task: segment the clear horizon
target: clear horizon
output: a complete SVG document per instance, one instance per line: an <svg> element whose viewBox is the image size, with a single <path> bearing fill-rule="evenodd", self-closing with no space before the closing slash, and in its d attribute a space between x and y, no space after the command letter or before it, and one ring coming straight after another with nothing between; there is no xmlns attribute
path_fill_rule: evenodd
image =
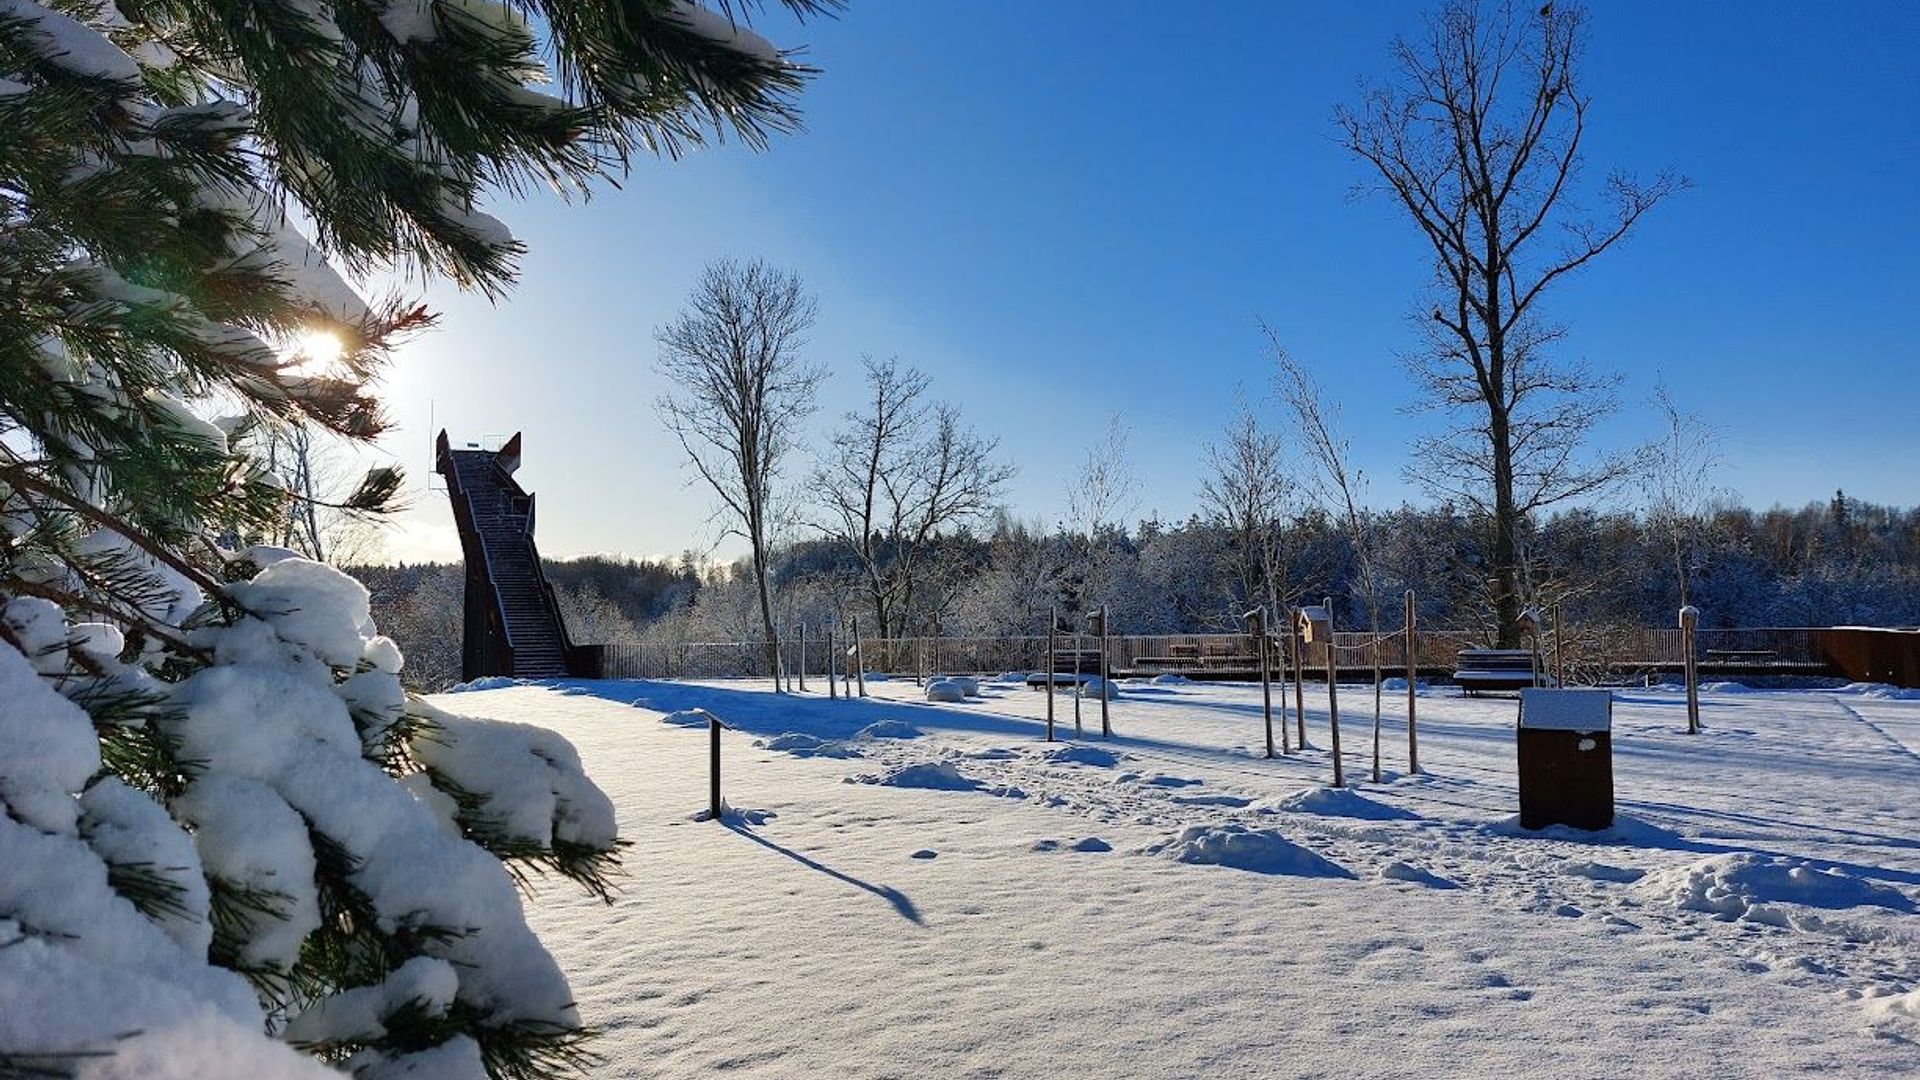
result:
<svg viewBox="0 0 1920 1080"><path fill-rule="evenodd" d="M799 27L771 13L757 25L782 46L804 45L823 73L801 98L807 129L756 155L732 144L672 162L641 160L623 185L572 207L543 194L491 207L529 247L519 288L497 307L437 284L425 293L447 323L401 351L384 387L398 430L382 448L409 471L414 499L387 542L391 561L459 558L445 498L424 490L435 426L459 440L525 432L524 484L539 495L543 554L661 556L712 543L708 495L688 483L677 449L655 419L654 327L670 319L707 261L758 256L799 273L820 300L809 358L834 370L813 426L822 435L851 403L863 352L912 363L1021 469L1007 500L1019 518L1050 524L1063 516L1067 481L1112 414L1123 417L1142 491L1135 517L1182 519L1196 507L1204 446L1229 419L1237 391L1264 398L1273 369L1257 324L1264 318L1337 402L1376 507L1426 501L1402 476L1414 437L1434 420L1405 412L1416 391L1395 357L1418 343L1406 317L1419 305L1429 260L1411 225L1383 197L1349 197L1367 174L1333 142L1332 109L1387 72L1390 39L1419 31L1417 8L1379 3L1335 11L1229 7L1171 23L1142 3L1100 11L1001 4L861 6ZM1592 103L1586 188L1611 169L1684 172L1695 187L1656 210L1629 241L1562 286L1549 309L1570 331L1560 354L1623 375L1623 411L1599 430L1596 449L1632 445L1652 435L1655 381L1721 432L1720 486L1756 508L1826 500L1837 487L1869 502L1920 505L1905 386L1920 367L1910 308L1920 291L1920 71L1920 6L1878 3L1823 11L1620 3L1594 10L1585 67Z"/></svg>

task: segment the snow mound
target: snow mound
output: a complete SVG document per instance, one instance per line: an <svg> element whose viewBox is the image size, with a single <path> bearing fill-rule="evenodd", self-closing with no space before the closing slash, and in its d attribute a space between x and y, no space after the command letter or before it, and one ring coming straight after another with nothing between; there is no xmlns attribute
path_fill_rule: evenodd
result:
<svg viewBox="0 0 1920 1080"><path fill-rule="evenodd" d="M456 684L447 688L443 693L454 693L502 689L521 685L522 681L509 676L486 676L476 679Z"/></svg>
<svg viewBox="0 0 1920 1080"><path fill-rule="evenodd" d="M1177 837L1146 849L1146 853L1180 863L1225 866L1257 873L1309 877L1353 878L1353 873L1271 830L1252 829L1234 822L1216 825L1197 825L1186 828Z"/></svg>
<svg viewBox="0 0 1920 1080"><path fill-rule="evenodd" d="M840 740L829 740L806 733L791 732L768 739L757 740L753 745L758 748L787 753L797 757L854 758L863 756L859 750Z"/></svg>
<svg viewBox="0 0 1920 1080"><path fill-rule="evenodd" d="M1103 839L1096 837L1085 837L1071 845L1070 850L1082 853L1101 853L1113 851L1112 845Z"/></svg>
<svg viewBox="0 0 1920 1080"><path fill-rule="evenodd" d="M1083 680L1081 692L1084 697L1090 697L1096 699L1104 698L1109 701L1118 699L1121 695L1121 690L1118 683L1095 676L1090 676Z"/></svg>
<svg viewBox="0 0 1920 1080"><path fill-rule="evenodd" d="M958 791L975 791L982 787L979 782L962 774L951 762L920 762L898 767L881 774L870 774L847 778L849 782L873 784L892 787Z"/></svg>
<svg viewBox="0 0 1920 1080"><path fill-rule="evenodd" d="M989 681L999 684L1024 684L1029 676L1029 672L1021 671L1007 671L993 677Z"/></svg>
<svg viewBox="0 0 1920 1080"><path fill-rule="evenodd" d="M1376 821L1417 819L1418 815L1404 809L1374 801L1345 788L1316 787L1300 791L1279 801L1275 807L1284 811Z"/></svg>
<svg viewBox="0 0 1920 1080"><path fill-rule="evenodd" d="M1610 864L1593 861L1582 860L1565 863L1561 868L1567 874L1603 881L1626 883L1638 881L1645 876L1645 871L1633 868L1616 867Z"/></svg>
<svg viewBox="0 0 1920 1080"><path fill-rule="evenodd" d="M919 737L923 734L920 729L909 723L898 720L883 720L868 725L857 732L855 737L866 739L911 739Z"/></svg>
<svg viewBox="0 0 1920 1080"><path fill-rule="evenodd" d="M941 677L941 681L951 682L957 685L966 697L980 697L980 679L972 676L960 675L949 675Z"/></svg>
<svg viewBox="0 0 1920 1080"><path fill-rule="evenodd" d="M715 717L705 709L695 708L668 713L662 716L660 722L667 725L686 727L708 727Z"/></svg>
<svg viewBox="0 0 1920 1080"><path fill-rule="evenodd" d="M1877 699L1896 700L1920 700L1920 688L1903 688L1881 683L1855 682L1838 688L1833 692Z"/></svg>
<svg viewBox="0 0 1920 1080"><path fill-rule="evenodd" d="M1725 920L1745 920L1780 926L1792 925L1788 912L1778 905L1788 904L1829 910L1871 906L1907 913L1916 910L1913 901L1896 889L1865 880L1836 867L1823 868L1810 861L1787 856L1732 853L1650 873L1633 888L1648 899L1681 909L1708 913Z"/></svg>
<svg viewBox="0 0 1920 1080"><path fill-rule="evenodd" d="M1417 866L1401 861L1394 861L1381 866L1377 876L1383 880L1407 882L1437 889L1452 889L1458 887L1453 881L1439 876Z"/></svg>
<svg viewBox="0 0 1920 1080"><path fill-rule="evenodd" d="M1098 767L1114 767L1121 759L1121 755L1112 751L1092 746L1080 745L1069 745L1053 748L1043 752L1042 756L1049 762L1059 764L1074 764Z"/></svg>
<svg viewBox="0 0 1920 1080"><path fill-rule="evenodd" d="M925 699L930 702L947 703L960 703L965 701L966 695L961 684L954 680L941 679L930 682L925 689Z"/></svg>
<svg viewBox="0 0 1920 1080"><path fill-rule="evenodd" d="M1191 684L1192 680L1182 675L1169 673L1155 676L1150 680L1152 685L1161 686L1175 686Z"/></svg>
<svg viewBox="0 0 1920 1080"><path fill-rule="evenodd" d="M1898 1018L1920 1020L1920 990L1865 998L1864 1003L1870 1021L1886 1021Z"/></svg>

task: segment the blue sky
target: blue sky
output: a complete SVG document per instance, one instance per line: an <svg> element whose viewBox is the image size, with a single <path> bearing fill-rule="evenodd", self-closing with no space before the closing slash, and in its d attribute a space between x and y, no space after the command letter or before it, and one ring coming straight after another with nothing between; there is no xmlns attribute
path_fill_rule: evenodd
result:
<svg viewBox="0 0 1920 1080"><path fill-rule="evenodd" d="M1139 511L1175 520L1194 510L1204 445L1229 417L1238 390L1260 402L1272 375L1256 320L1266 319L1336 400L1377 505L1421 498L1403 479L1413 439L1430 420L1405 413L1416 392L1395 357L1417 345L1409 323L1430 265L1421 240L1383 197L1353 197L1366 173L1335 144L1331 113L1366 78L1387 75L1389 40L1420 28L1414 4L856 2L840 18L799 26L770 14L759 25L781 45L806 45L823 74L804 96L807 130L755 155L731 144L672 162L642 161L619 188L570 206L544 195L492 207L530 247L520 288L499 306L437 285L427 291L447 325L400 354L385 391L401 430L386 445L421 485L428 468L429 413L457 439L526 431L525 483L539 494L543 552L654 555L710 546L719 531L654 416L653 328L670 318L709 259L759 256L798 272L820 299L809 356L835 371L815 425L824 432L852 402L860 354L894 354L923 369L1020 470L1009 499L1020 516L1052 523L1064 515L1066 484L1113 414L1123 417L1142 488ZM1597 433L1599 446L1628 445L1653 433L1649 396L1657 379L1722 432L1725 486L1756 506L1824 499L1837 487L1873 501L1920 504L1920 457L1912 448L1920 354L1920 4L1597 3L1583 72L1591 109L1587 171L1679 169L1695 187L1655 211L1631 240L1558 290L1549 311L1570 329L1562 354L1624 375L1626 410ZM444 499L421 491L390 546L400 557L458 556Z"/></svg>

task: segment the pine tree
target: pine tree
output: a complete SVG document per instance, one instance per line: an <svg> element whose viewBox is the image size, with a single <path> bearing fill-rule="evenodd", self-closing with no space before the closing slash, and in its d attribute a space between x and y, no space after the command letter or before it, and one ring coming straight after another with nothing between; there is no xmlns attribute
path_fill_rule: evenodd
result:
<svg viewBox="0 0 1920 1080"><path fill-rule="evenodd" d="M27 1007L0 1026L0 1073L68 1070L100 1054L123 1055L148 1075L195 1074L194 1046L247 1047L259 1075L296 1074L311 1064L288 1044L368 1078L432 1067L437 1075L543 1076L590 1060L565 979L524 924L512 881L551 871L606 896L618 863L611 808L564 741L544 731L447 715L401 692L399 651L372 628L364 587L325 566L246 542L273 535L297 503L257 450L285 432L364 443L385 429L372 384L389 350L435 317L400 295L366 301L340 272L440 275L495 296L511 286L522 247L481 204L538 183L577 196L640 153L670 154L730 134L753 146L796 126L795 97L812 72L735 19L682 0L396 0L0 0L0 866L0 984ZM401 487L397 472L373 470L341 506L378 513ZM834 7L832 0L780 0L798 16Z"/></svg>

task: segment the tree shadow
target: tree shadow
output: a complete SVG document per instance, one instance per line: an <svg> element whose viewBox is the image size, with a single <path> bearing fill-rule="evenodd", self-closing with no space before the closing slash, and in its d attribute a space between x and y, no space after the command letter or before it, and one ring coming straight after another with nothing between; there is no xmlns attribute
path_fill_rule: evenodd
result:
<svg viewBox="0 0 1920 1080"><path fill-rule="evenodd" d="M923 918L911 900L903 893L891 887L875 885L834 869L752 832L742 823L723 820L722 824L732 832L797 862L808 868L886 900L900 916L917 925L925 926Z"/></svg>

